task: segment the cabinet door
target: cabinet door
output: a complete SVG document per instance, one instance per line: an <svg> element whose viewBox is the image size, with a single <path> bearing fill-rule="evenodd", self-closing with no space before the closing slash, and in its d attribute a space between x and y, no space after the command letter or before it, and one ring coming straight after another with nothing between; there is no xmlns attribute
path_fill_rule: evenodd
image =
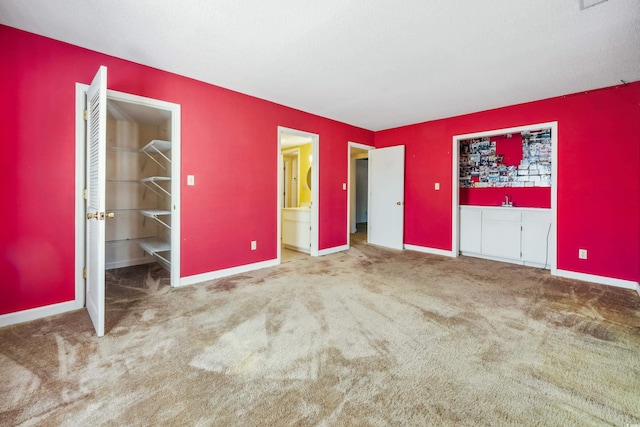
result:
<svg viewBox="0 0 640 427"><path fill-rule="evenodd" d="M470 253L481 253L482 212L483 211L479 209L460 207L460 251Z"/></svg>
<svg viewBox="0 0 640 427"><path fill-rule="evenodd" d="M482 235L481 239L482 249L482 254L490 256L519 260L521 251L521 213L518 211L511 211L487 210L483 212L482 223Z"/></svg>
<svg viewBox="0 0 640 427"><path fill-rule="evenodd" d="M548 258L548 241L551 230L551 217L549 212L523 212L522 217L522 260L529 263L533 263L547 266L551 262Z"/></svg>

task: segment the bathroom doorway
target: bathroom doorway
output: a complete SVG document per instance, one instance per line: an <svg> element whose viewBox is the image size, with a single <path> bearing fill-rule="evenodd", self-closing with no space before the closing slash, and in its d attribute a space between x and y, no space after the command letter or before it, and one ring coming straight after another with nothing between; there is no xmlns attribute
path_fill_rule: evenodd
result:
<svg viewBox="0 0 640 427"><path fill-rule="evenodd" d="M299 130L282 127L278 127L278 240L277 244L278 252L278 261L282 262L282 250L308 254L318 256L318 195L319 135Z"/></svg>

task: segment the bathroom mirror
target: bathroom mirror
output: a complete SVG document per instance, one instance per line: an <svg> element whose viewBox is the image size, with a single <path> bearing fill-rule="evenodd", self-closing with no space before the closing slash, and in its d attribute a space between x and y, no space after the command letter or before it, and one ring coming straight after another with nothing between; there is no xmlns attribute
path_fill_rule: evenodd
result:
<svg viewBox="0 0 640 427"><path fill-rule="evenodd" d="M306 183L308 188L311 189L311 180L312 182L311 175L311 167L309 167L309 168L306 175Z"/></svg>

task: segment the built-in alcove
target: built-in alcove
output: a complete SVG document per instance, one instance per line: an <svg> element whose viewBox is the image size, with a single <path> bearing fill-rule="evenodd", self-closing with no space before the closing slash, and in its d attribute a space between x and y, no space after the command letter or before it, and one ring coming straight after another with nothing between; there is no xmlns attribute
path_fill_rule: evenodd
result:
<svg viewBox="0 0 640 427"><path fill-rule="evenodd" d="M551 269L555 271L556 261L556 215L557 123L541 124L454 136L453 243L453 253Z"/></svg>

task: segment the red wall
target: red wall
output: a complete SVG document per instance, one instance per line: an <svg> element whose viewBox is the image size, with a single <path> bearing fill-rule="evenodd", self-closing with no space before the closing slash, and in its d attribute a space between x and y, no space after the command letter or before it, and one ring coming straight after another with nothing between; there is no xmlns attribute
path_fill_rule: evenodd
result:
<svg viewBox="0 0 640 427"><path fill-rule="evenodd" d="M560 97L382 131L375 134L375 147L383 147L404 144L406 148L405 195L405 243L451 251L451 211L452 137L457 135L558 120L558 269L634 281L640 280L640 119L640 81L631 84ZM589 259L578 259L578 248L588 249ZM434 182L441 183L441 191L434 191Z"/></svg>
<svg viewBox="0 0 640 427"><path fill-rule="evenodd" d="M348 141L373 144L372 132L313 115L197 81L0 25L0 120L3 152L0 158L0 184L5 201L0 232L0 314L8 313L74 299L75 82L89 83L100 65L108 66L108 88L120 91L181 104L182 176L196 175L196 186L187 187L184 178L181 186L181 277L273 259L277 253L277 125L320 134L319 206L320 212L319 249L346 245L347 192L342 190L342 183L347 181ZM250 251L250 240L258 240L258 250Z"/></svg>

